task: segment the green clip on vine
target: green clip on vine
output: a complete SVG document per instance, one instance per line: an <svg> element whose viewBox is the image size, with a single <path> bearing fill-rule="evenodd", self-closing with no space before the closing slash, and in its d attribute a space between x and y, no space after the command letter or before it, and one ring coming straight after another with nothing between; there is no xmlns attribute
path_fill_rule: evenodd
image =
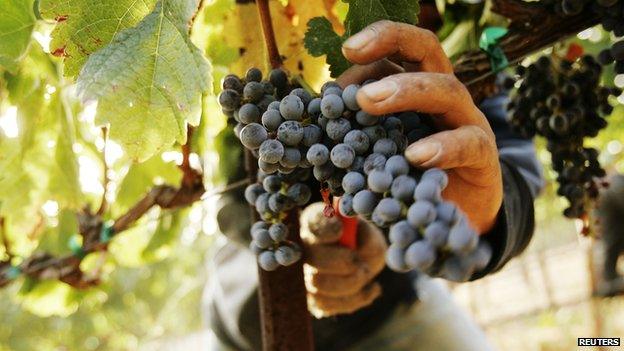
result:
<svg viewBox="0 0 624 351"><path fill-rule="evenodd" d="M503 50L499 44L499 40L508 33L508 29L500 27L488 27L483 30L479 40L479 47L486 52L490 60L492 72L497 73L508 67L509 62Z"/></svg>

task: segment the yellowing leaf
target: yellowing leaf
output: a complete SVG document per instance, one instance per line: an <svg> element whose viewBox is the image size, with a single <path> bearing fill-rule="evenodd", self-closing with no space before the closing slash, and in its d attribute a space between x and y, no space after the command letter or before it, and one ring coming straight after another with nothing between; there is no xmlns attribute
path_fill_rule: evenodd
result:
<svg viewBox="0 0 624 351"><path fill-rule="evenodd" d="M318 86L328 78L323 58L312 57L307 53L303 44L303 40L307 27L308 20L319 15L327 15L325 8L315 1L299 0L291 0L286 8L277 2L270 2L274 29L280 53L284 59L284 67L293 75L302 75L305 80L313 86ZM240 57L230 68L234 73L243 74L249 67L258 67L266 73L269 69L265 46L264 38L261 30L249 30L249 28L261 28L257 9L255 3L237 4L231 14L227 17L223 26L224 43L238 51Z"/></svg>
<svg viewBox="0 0 624 351"><path fill-rule="evenodd" d="M55 55L64 57L64 73L68 76L76 76L87 59L89 55L110 42L114 35L123 30L135 25L153 9L156 0L107 0L99 1L79 0L75 1L59 0L41 0L40 7L40 13L45 19L57 21L57 23L51 35L50 51Z"/></svg>

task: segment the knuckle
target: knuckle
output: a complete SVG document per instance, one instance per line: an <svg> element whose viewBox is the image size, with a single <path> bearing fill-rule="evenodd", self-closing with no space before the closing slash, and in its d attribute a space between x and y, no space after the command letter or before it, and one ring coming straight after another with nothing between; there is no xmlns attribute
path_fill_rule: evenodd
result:
<svg viewBox="0 0 624 351"><path fill-rule="evenodd" d="M441 46L438 36L434 33L432 31L420 28L417 29L421 31L421 32L423 36L428 43L433 46Z"/></svg>
<svg viewBox="0 0 624 351"><path fill-rule="evenodd" d="M467 127L470 128L473 136L474 147L478 154L485 156L479 158L483 163L483 167L488 167L492 165L492 162L497 162L497 155L498 153L495 138L492 133L487 131L480 127L475 125Z"/></svg>
<svg viewBox="0 0 624 351"><path fill-rule="evenodd" d="M464 84L460 81L453 75L448 74L444 74L442 79L446 88L454 92L458 93L462 95L462 98L465 98L465 94L469 93L468 92L467 89Z"/></svg>
<svg viewBox="0 0 624 351"><path fill-rule="evenodd" d="M464 84L452 74L442 74L442 83L446 91L457 97L455 100L458 105L463 107L467 105L473 105L472 98L468 90Z"/></svg>
<svg viewBox="0 0 624 351"><path fill-rule="evenodd" d="M496 150L496 144L494 135L491 131L487 131L482 128L477 126L472 126L475 130L475 135L478 140L479 144L479 148L484 151L488 151Z"/></svg>

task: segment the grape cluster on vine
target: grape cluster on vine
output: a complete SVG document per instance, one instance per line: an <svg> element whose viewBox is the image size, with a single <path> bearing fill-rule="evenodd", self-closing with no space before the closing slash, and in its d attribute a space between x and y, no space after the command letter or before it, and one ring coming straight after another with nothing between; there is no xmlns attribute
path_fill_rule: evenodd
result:
<svg viewBox="0 0 624 351"><path fill-rule="evenodd" d="M390 228L391 247L386 257L389 267L398 271L414 269L456 281L464 281L489 262L491 251L486 243L479 243L478 235L469 225L465 215L451 203L443 201L441 194L448 181L445 171L433 169L423 172L411 168L402 154L409 144L433 133L433 129L416 113L408 112L384 116L373 116L360 109L356 97L360 85L350 85L343 89L335 81L324 84L319 98L300 88L290 89L286 73L278 68L269 74L269 81L262 81L262 72L251 68L247 73L244 81L233 75L226 76L219 100L225 113L237 122L235 130L242 144L258 158L261 182L249 186L246 191L247 201L255 207L263 220L252 227L252 249L257 252L260 266L267 270L294 263L300 256L300 250L295 244L286 240L287 228L282 222L289 210L306 205L311 197L310 189L303 182L312 175L331 195L340 197L338 209L343 216L361 215L381 228Z"/></svg>
<svg viewBox="0 0 624 351"><path fill-rule="evenodd" d="M598 150L584 146L584 138L596 136L600 130L608 126L605 118L614 110L608 100L609 96L622 94L619 89L603 87L599 84L603 67L591 56L587 55L573 62L560 59L555 63L551 56L542 56L534 63L528 66L518 66L516 72L519 79L519 85L509 106L512 126L526 137L532 137L537 134L547 138L547 149L551 153L553 168L558 174L559 189L558 194L567 198L571 205L564 210L564 215L571 218L583 218L587 212L588 201L597 197L600 183L599 178L604 177L605 173L598 161Z"/></svg>
<svg viewBox="0 0 624 351"><path fill-rule="evenodd" d="M612 33L616 37L624 37L624 0L597 0L593 5L593 10L601 16L601 23L605 31ZM614 63L614 69L616 74L624 74L624 40L620 40L620 41L613 43L611 47L601 51L598 57L599 62L603 65L607 65Z"/></svg>
<svg viewBox="0 0 624 351"><path fill-rule="evenodd" d="M254 224L251 229L252 240L250 246L257 255L260 267L271 272L280 266L290 266L299 260L301 256L301 249L295 242L288 240L289 229L283 220L288 216L287 212L297 206L305 206L311 199L311 189L305 184L297 182L287 175L267 175L262 173L258 176L261 183L251 184L245 189L245 197L249 204L254 207L262 219Z"/></svg>
<svg viewBox="0 0 624 351"><path fill-rule="evenodd" d="M604 30L611 33L616 37L624 37L624 0L559 0L554 2L555 12L568 16L578 15L585 12L592 12L598 15ZM614 43L611 48L604 49L598 56L598 61L603 65L607 65L615 63L614 71L618 74L624 74L624 39Z"/></svg>

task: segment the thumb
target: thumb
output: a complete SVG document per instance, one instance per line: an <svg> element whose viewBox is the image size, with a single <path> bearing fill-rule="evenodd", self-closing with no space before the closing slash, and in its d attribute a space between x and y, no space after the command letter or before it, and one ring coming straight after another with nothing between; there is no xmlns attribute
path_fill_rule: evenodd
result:
<svg viewBox="0 0 624 351"><path fill-rule="evenodd" d="M435 167L443 169L463 168L480 169L485 169L492 166L492 160L498 161L496 155L492 155L496 147L494 138L487 132L481 128L473 125L459 127L456 129L439 132L416 142L410 145L405 152L405 156L412 165L423 168L431 168Z"/></svg>
<svg viewBox="0 0 624 351"><path fill-rule="evenodd" d="M325 205L322 201L308 205L303 211L300 217L300 221L301 229L300 234L305 244L311 245L335 243L338 241L342 233L342 221L336 216L329 218L324 216L323 212Z"/></svg>

